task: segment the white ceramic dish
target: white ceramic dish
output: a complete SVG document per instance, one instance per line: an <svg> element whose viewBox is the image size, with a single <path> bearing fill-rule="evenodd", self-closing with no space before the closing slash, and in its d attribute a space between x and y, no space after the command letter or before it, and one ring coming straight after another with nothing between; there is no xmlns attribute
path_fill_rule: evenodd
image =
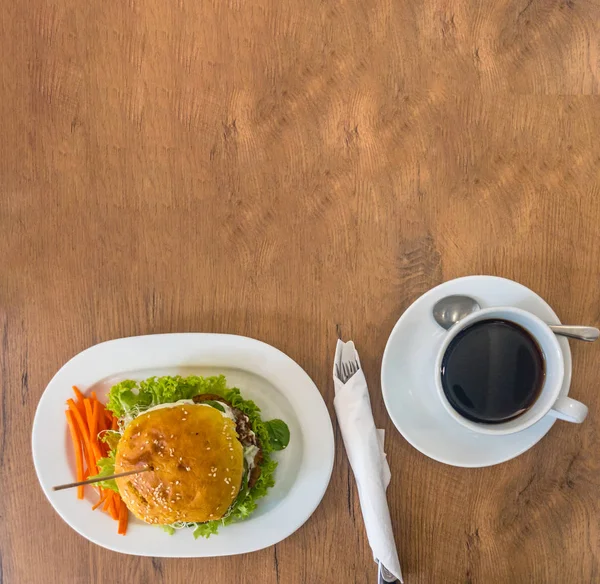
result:
<svg viewBox="0 0 600 584"><path fill-rule="evenodd" d="M80 353L63 366L48 385L39 402L33 425L32 445L35 468L44 493L60 516L76 531L94 543L121 553L161 557L208 557L252 552L275 544L296 531L312 514L320 502L330 481L334 457L334 439L330 417L319 391L304 370L290 358L272 346L253 339L231 335L195 333L183 333L123 338L99 344ZM94 390L103 397L114 383L125 378L143 379L153 375L208 375L225 373L229 385L239 387L244 397L254 400L261 408L264 419L281 418L290 426L291 438L288 449L274 454L279 464L276 473L276 484L260 502L257 510L248 520L221 528L219 534L208 539L194 539L190 530L181 530L171 537L159 529L132 518L126 537L117 535L116 522L105 514L91 509L90 501L95 500L91 488L88 494L89 500L78 500L73 491L52 492L51 487L71 480L74 476L74 458L67 434L64 414L65 402L72 394L71 385L87 391Z"/></svg>
<svg viewBox="0 0 600 584"><path fill-rule="evenodd" d="M422 453L440 462L461 467L482 467L497 464L516 457L536 444L550 429L556 418L546 416L525 430L509 435L485 435L469 430L451 417L442 404L436 390L434 366L437 354L447 334L433 319L432 307L440 299L449 295L467 295L476 299L483 308L498 306L513 306L531 312L549 324L560 324L560 320L548 304L538 295L526 287L511 280L488 276L470 276L446 282L429 291L415 301L403 314L395 326L386 345L382 365L382 391L387 410L396 427L408 442ZM564 378L560 395L568 395L571 378L571 354L567 338L557 337L564 357Z"/></svg>

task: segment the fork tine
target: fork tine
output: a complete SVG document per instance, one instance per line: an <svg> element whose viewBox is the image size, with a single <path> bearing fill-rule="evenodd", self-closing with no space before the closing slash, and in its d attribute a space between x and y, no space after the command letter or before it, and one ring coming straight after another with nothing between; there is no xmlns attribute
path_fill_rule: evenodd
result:
<svg viewBox="0 0 600 584"><path fill-rule="evenodd" d="M339 377L345 384L359 369L359 364L355 361L348 361L346 362L342 362L341 367L343 377Z"/></svg>

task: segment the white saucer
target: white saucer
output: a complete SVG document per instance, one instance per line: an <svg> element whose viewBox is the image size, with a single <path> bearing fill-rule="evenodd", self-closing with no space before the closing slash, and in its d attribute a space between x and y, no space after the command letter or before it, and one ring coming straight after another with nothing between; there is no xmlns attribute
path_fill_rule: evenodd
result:
<svg viewBox="0 0 600 584"><path fill-rule="evenodd" d="M475 298L482 307L513 306L528 310L550 324L560 324L560 320L548 304L538 295L526 287L508 279L489 276L470 276L445 282L421 296L406 310L396 324L388 340L382 361L382 392L387 410L396 427L407 441L422 453L440 462L461 467L483 467L507 461L523 453L539 441L551 428L556 420L548 415L526 430L515 434L499 436L478 434L464 427L450 417L439 400L434 383L434 362L445 333L433 319L432 308L439 299L448 295L463 294ZM568 395L571 379L571 352L566 338L558 337L565 359L565 378L561 394Z"/></svg>

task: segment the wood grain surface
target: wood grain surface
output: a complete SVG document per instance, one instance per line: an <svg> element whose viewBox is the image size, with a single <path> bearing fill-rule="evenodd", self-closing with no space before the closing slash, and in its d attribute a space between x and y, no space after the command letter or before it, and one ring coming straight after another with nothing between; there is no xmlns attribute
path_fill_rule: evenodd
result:
<svg viewBox="0 0 600 584"><path fill-rule="evenodd" d="M1 340L0 501L0 582L12 584L47 583L185 582L270 584L375 583L375 568L364 530L355 486L336 427L337 457L331 485L317 512L297 533L270 549L235 558L183 560L126 557L101 549L78 536L54 513L37 484L30 453L30 429L37 402L50 378L68 358L94 343L123 336L173 331L226 332L252 336L277 346L302 365L318 385L333 417L331 367L336 336L354 339L361 350L377 424L387 430L387 452L394 473L388 496L406 584L600 583L600 346L572 343L574 374L571 395L588 403L591 415L581 427L558 422L545 439L522 457L490 469L456 469L429 460L407 444L389 422L380 394L379 374L384 344L398 316L423 292L444 280L478 272L517 279L546 298L565 323L600 325L600 6L597 0L303 0L88 0L0 0L0 334Z"/></svg>

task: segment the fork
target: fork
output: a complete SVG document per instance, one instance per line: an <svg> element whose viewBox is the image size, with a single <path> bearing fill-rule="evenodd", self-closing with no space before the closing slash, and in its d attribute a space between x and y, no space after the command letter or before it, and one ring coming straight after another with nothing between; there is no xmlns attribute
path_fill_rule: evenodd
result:
<svg viewBox="0 0 600 584"><path fill-rule="evenodd" d="M360 368L360 366L356 360L348 360L350 361L341 362L341 364L336 364L336 374L340 381L345 384Z"/></svg>
<svg viewBox="0 0 600 584"><path fill-rule="evenodd" d="M355 374L360 370L360 365L358 361L353 359L352 359L336 364L336 376L345 384ZM378 566L378 584L391 584L398 581L391 572L388 571L382 563L377 560Z"/></svg>

